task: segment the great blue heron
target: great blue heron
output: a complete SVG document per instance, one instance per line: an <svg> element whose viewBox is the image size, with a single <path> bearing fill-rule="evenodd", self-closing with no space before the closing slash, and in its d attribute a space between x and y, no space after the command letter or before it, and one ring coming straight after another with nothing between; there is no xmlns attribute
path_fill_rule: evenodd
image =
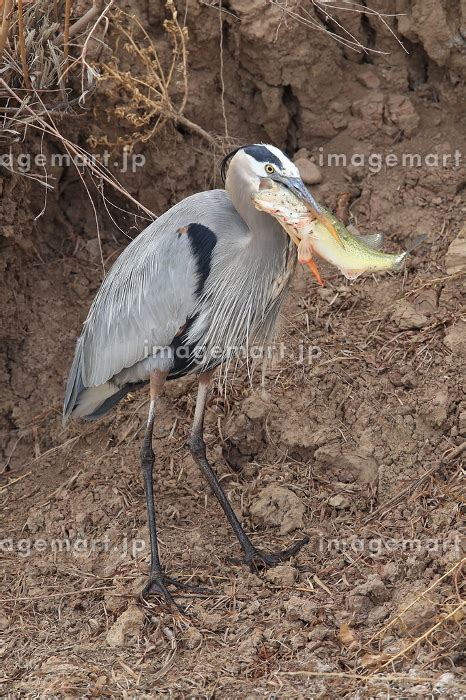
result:
<svg viewBox="0 0 466 700"><path fill-rule="evenodd" d="M291 557L309 540L305 537L286 550L268 554L257 549L244 531L207 459L203 431L203 421L210 380L215 368L245 347L270 342L279 312L296 265L296 247L274 218L255 209L250 196L271 179L297 194L321 220L322 210L303 184L296 166L278 149L272 145L254 144L238 149L224 159L221 171L226 174L225 190L206 191L187 197L150 224L121 254L104 280L94 300L77 345L67 385L63 412L65 421L69 416L96 419L105 414L129 392L145 384L150 383L150 405L146 429L141 448L141 461L147 505L151 550L150 576L143 594L158 593L170 604L175 603L167 586L185 587L166 575L159 560L152 478L154 461L152 442L156 402L166 380L199 372L199 387L189 447L193 457L202 471L225 513L244 552L244 562L253 567L272 566Z"/></svg>

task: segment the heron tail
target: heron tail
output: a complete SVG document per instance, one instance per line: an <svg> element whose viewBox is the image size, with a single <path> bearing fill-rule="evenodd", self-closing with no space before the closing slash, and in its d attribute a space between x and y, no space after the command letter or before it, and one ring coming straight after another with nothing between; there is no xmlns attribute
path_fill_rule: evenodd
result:
<svg viewBox="0 0 466 700"><path fill-rule="evenodd" d="M63 409L63 425L71 417L80 417L87 420L94 420L104 415L131 391L136 390L148 382L145 381L128 382L119 386L110 380L98 386L85 387L82 378L83 342L82 337L78 339L74 358L66 388Z"/></svg>
<svg viewBox="0 0 466 700"><path fill-rule="evenodd" d="M128 383L119 388L110 382L108 382L99 386L86 388L78 395L76 403L71 413L72 417L80 417L86 420L95 420L103 416L107 413L122 399L130 392L138 389L148 383L146 381Z"/></svg>

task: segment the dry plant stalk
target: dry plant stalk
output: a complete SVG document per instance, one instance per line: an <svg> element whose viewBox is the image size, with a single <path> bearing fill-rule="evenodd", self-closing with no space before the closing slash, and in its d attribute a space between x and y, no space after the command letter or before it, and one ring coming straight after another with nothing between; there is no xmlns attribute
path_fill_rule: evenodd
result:
<svg viewBox="0 0 466 700"><path fill-rule="evenodd" d="M138 19L117 8L112 14L112 29L114 33L115 45L120 51L114 53L113 61L99 65L100 76L99 81L109 84L109 92L113 98L115 85L125 97L115 109L115 114L118 118L127 122L133 130L130 134L119 137L115 143L111 143L107 137L93 138L90 141L91 146L101 145L110 146L125 146L132 149L136 144L149 141L164 124L170 121L183 126L212 145L216 143L216 139L198 125L186 118L183 113L188 99L187 50L188 32L187 27L181 24L173 0L167 0L166 7L170 17L162 23L171 45L171 56L169 60L163 60L161 53ZM127 58L132 66L130 70L123 68L122 64Z"/></svg>
<svg viewBox="0 0 466 700"><path fill-rule="evenodd" d="M359 3L353 0L338 0L338 2L331 0L311 0L312 11L305 6L309 3L304 3L300 0L296 0L290 4L289 0L270 0L271 4L279 8L285 18L289 18L313 30L325 33L335 41L348 49L367 54L386 54L387 52L377 50L363 44L345 25L338 17L338 12L354 13L362 15L369 16L380 23L406 53L409 53L388 22L390 18L398 16L398 13L390 14L367 6L365 2Z"/></svg>
<svg viewBox="0 0 466 700"><path fill-rule="evenodd" d="M11 95L5 90L0 90L0 116L2 120L2 141L14 142L22 139L28 126L38 126L34 122L34 114L42 115L49 112L66 113L83 97L65 85L70 78L66 71L69 49L69 38L73 33L74 26L78 24L82 18L71 24L72 0L53 3L48 0L7 0L3 6L3 17L0 32L0 75L18 98L17 102L11 100ZM95 76L86 71L85 92L91 90L95 81ZM76 75L81 73L82 67L78 60L75 70ZM61 26L64 26L64 34L60 34ZM30 110L25 109L26 104Z"/></svg>
<svg viewBox="0 0 466 700"><path fill-rule="evenodd" d="M2 20L0 31L0 60L2 59L8 36L11 23L11 19L13 10L13 0L5 0L3 7Z"/></svg>

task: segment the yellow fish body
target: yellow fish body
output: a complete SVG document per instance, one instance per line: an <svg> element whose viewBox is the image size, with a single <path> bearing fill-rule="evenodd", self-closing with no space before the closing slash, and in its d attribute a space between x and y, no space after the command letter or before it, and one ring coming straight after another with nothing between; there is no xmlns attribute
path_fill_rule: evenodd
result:
<svg viewBox="0 0 466 700"><path fill-rule="evenodd" d="M310 262L314 254L338 268L347 279L353 280L365 273L400 270L408 252L397 254L385 253L376 249L381 237L376 234L365 237L353 234L329 210L324 210L328 220L332 223L342 242L337 241L326 226L309 215L309 211L298 197L284 187L263 188L251 196L255 207L274 216L298 246L298 257L301 262Z"/></svg>

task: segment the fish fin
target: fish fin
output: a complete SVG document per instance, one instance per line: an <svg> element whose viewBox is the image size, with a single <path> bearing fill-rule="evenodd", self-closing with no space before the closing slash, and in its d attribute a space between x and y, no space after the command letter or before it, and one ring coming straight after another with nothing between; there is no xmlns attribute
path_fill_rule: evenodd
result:
<svg viewBox="0 0 466 700"><path fill-rule="evenodd" d="M385 235L382 233L364 234L364 235L350 231L354 235L358 237L360 241L368 247L374 250L380 250L383 246ZM350 230L350 227L347 228Z"/></svg>
<svg viewBox="0 0 466 700"><path fill-rule="evenodd" d="M405 262L408 255L408 251L405 252L400 254L393 268L393 270L398 271L402 268Z"/></svg>
<svg viewBox="0 0 466 700"><path fill-rule="evenodd" d="M408 255L415 249L419 246L426 240L427 236L426 234L421 234L415 238L407 248L407 250L398 257L396 264L393 269L399 271L403 266L405 262Z"/></svg>
<svg viewBox="0 0 466 700"><path fill-rule="evenodd" d="M320 276L320 272L315 261L312 259L308 259L306 263L310 270L312 274L315 278L318 284L322 287L324 286L324 282Z"/></svg>
<svg viewBox="0 0 466 700"><path fill-rule="evenodd" d="M427 238L427 234L421 234L415 238L410 244L407 248L406 253L408 254L421 245Z"/></svg>
<svg viewBox="0 0 466 700"><path fill-rule="evenodd" d="M310 260L312 260L312 249L309 238L308 236L302 238L298 246L298 258L299 262L303 262L307 263Z"/></svg>
<svg viewBox="0 0 466 700"><path fill-rule="evenodd" d="M363 271L359 270L352 270L342 269L340 270L345 277L347 279L352 281L357 279L362 273L363 275Z"/></svg>
<svg viewBox="0 0 466 700"><path fill-rule="evenodd" d="M313 213L315 217L331 234L337 242L341 247L345 248L344 243L341 237L337 231L334 224L331 220L329 215L324 211L323 213L317 210L314 210Z"/></svg>

